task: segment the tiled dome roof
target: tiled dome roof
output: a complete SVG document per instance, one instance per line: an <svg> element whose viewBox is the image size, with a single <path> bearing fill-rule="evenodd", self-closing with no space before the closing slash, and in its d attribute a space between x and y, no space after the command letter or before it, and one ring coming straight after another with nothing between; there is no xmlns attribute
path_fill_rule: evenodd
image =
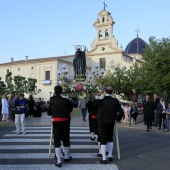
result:
<svg viewBox="0 0 170 170"><path fill-rule="evenodd" d="M146 48L147 47L147 43L143 40L137 36L137 38L133 39L126 47L124 53L127 54L134 54L135 53L142 54L145 47Z"/></svg>

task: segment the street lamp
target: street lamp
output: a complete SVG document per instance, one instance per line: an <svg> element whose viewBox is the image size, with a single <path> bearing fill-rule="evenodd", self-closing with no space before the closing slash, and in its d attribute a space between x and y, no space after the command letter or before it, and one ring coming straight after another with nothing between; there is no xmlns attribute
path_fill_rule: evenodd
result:
<svg viewBox="0 0 170 170"><path fill-rule="evenodd" d="M94 78L102 78L105 72L105 70L102 68L102 69L99 68L99 64L98 63L95 63L95 68L91 70L92 75L90 74L88 75L88 77L91 81L92 77L94 77ZM93 76L92 76L93 75Z"/></svg>

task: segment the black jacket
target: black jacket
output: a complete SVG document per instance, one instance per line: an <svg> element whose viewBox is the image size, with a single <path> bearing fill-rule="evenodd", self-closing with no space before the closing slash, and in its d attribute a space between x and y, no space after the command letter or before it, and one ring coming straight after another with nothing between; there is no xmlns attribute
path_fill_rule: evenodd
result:
<svg viewBox="0 0 170 170"><path fill-rule="evenodd" d="M150 121L154 119L154 111L156 108L155 103L153 102L146 102L145 106L144 107L144 120L146 121Z"/></svg>
<svg viewBox="0 0 170 170"><path fill-rule="evenodd" d="M51 116L53 117L51 118L70 118L70 112L72 112L73 108L71 101L67 99L60 96L61 95L57 95L50 98L50 99L48 111L48 115Z"/></svg>
<svg viewBox="0 0 170 170"><path fill-rule="evenodd" d="M158 109L157 106L160 100L159 98L156 98L154 101L156 107L154 108Z"/></svg>
<svg viewBox="0 0 170 170"><path fill-rule="evenodd" d="M116 120L120 121L121 119L124 115L123 109L122 108L118 100L117 99L110 96L105 96L103 99L97 102L98 108L97 114L97 118L99 121L102 120L110 121L114 122Z"/></svg>

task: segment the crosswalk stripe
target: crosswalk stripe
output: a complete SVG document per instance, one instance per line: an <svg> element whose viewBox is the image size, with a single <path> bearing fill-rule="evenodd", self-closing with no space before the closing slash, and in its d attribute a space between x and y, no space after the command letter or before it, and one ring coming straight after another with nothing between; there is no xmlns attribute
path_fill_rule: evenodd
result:
<svg viewBox="0 0 170 170"><path fill-rule="evenodd" d="M11 139L7 138L8 139L2 139L1 138L0 143L7 142L12 143L13 142L17 142L21 143L22 141L22 143L29 142L42 142L42 139L34 139L36 138L32 139L25 139L21 138L17 139L19 138L15 139ZM70 142L76 142L81 143L84 142L91 143L93 142L89 139L70 139ZM43 142L50 142L50 140L48 139L43 139Z"/></svg>
<svg viewBox="0 0 170 170"><path fill-rule="evenodd" d="M22 149L36 149L34 150L39 149L48 149L49 147L49 145L13 145L15 146L11 145L7 145L3 146L0 146L0 149L3 150ZM97 149L97 145L71 145L71 149Z"/></svg>
<svg viewBox="0 0 170 170"><path fill-rule="evenodd" d="M32 126L30 127L26 127L26 129L51 129L51 127L49 126L40 126L42 127L38 126L40 127L34 126L35 127ZM79 127L75 126L77 127L71 126L70 129L81 129L79 130L84 129L88 129L89 131L89 127Z"/></svg>
<svg viewBox="0 0 170 170"><path fill-rule="evenodd" d="M79 169L84 170L118 170L118 167L114 164L108 164L104 165L98 164L63 164L61 169L64 170L81 170ZM50 170L48 169L52 170L56 170L56 167L52 164L43 164L39 165L35 164L36 165L1 165L2 170L8 169L13 170L11 169L16 170L31 170L29 169L34 170Z"/></svg>
<svg viewBox="0 0 170 170"><path fill-rule="evenodd" d="M17 158L18 159L22 159L20 158L25 159L31 159L29 158L34 159L47 158L51 158L54 159L54 154L51 155L51 157L49 157L47 153L39 153L41 154L33 153L17 154L13 154L9 153L11 154L0 154L0 158L9 159ZM94 158L96 157L96 153L70 153L70 157L71 156L74 158Z"/></svg>
<svg viewBox="0 0 170 170"><path fill-rule="evenodd" d="M35 136L40 137L50 137L50 134L28 134L24 135L20 134L22 136L33 137L37 137ZM88 137L91 137L91 134L70 134L70 137L86 137L84 136ZM2 137L15 137L20 135L12 134L7 134Z"/></svg>
<svg viewBox="0 0 170 170"><path fill-rule="evenodd" d="M52 146L52 153L50 158L48 154L50 138L50 133L51 127L49 126L38 127L38 126L34 127L26 127L26 135L21 134L16 136L16 131L14 130L2 136L2 139L0 139L0 161L0 169L4 170L9 169L14 170L12 169L19 170L23 169L26 170L48 169L52 170L54 169L56 170L54 156L54 150ZM118 170L118 168L115 164L111 163L104 165L98 164L101 158L97 158L96 155L98 151L98 146L94 142L90 140L91 136L89 132L89 127L71 127L70 140L71 144L70 149L70 155L74 160L69 163L62 163L62 170L96 170L100 169L105 170ZM1 163L1 162L5 162L5 165ZM12 166L11 164L12 161Z"/></svg>
<svg viewBox="0 0 170 170"><path fill-rule="evenodd" d="M38 133L36 132L41 133L50 133L50 129L48 130L29 130L31 129L25 131L28 133L33 132L34 133ZM70 130L70 133L89 133L89 130L84 129L86 130L80 130L76 129L78 130ZM15 132L17 131L13 131L11 132Z"/></svg>

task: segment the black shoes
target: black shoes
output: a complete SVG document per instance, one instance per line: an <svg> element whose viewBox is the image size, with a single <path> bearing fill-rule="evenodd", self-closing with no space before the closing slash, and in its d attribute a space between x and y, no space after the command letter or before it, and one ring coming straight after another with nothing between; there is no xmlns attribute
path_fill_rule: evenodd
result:
<svg viewBox="0 0 170 170"><path fill-rule="evenodd" d="M108 157L108 161L111 162L113 161L113 158L112 157Z"/></svg>
<svg viewBox="0 0 170 170"><path fill-rule="evenodd" d="M62 167L62 164L61 163L57 163L56 161L55 166L60 167Z"/></svg>
<svg viewBox="0 0 170 170"><path fill-rule="evenodd" d="M102 164L106 164L107 163L106 160L101 160L100 163Z"/></svg>
<svg viewBox="0 0 170 170"><path fill-rule="evenodd" d="M95 155L98 157L102 157L102 154L97 153L99 154Z"/></svg>
<svg viewBox="0 0 170 170"><path fill-rule="evenodd" d="M91 137L91 140L94 141L95 141L95 137Z"/></svg>
<svg viewBox="0 0 170 170"><path fill-rule="evenodd" d="M99 154L95 155L98 157L102 157L102 154L97 153ZM106 152L106 155L108 155L108 152Z"/></svg>
<svg viewBox="0 0 170 170"><path fill-rule="evenodd" d="M73 159L72 158L70 155L68 159L64 159L64 162L69 162Z"/></svg>

